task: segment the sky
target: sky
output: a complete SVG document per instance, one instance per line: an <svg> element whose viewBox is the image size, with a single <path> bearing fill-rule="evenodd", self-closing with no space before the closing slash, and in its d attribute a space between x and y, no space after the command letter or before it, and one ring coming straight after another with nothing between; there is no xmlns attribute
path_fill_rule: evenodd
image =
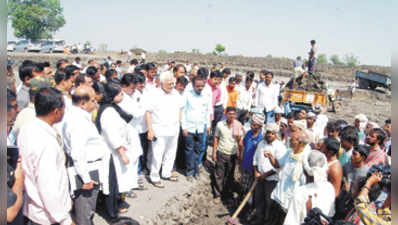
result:
<svg viewBox="0 0 398 225"><path fill-rule="evenodd" d="M361 64L391 66L391 50L394 36L398 38L397 29L393 29L393 25L398 19L396 11L398 7L398 1L386 0L334 0L330 1L312 0L299 1L293 0L149 0L142 1L132 0L115 0L111 1L99 0L61 0L66 23L53 37L63 39L70 43L76 43L88 41L97 47L102 43L106 43L109 50L126 50L136 46L151 52L165 50L169 52L180 51L186 51L190 52L194 49L199 49L201 53L208 53L213 51L217 43L225 45L227 55L262 56L268 55L293 58L297 56L307 57L310 46L309 41L315 39L318 44L318 52L330 56L336 53L341 58L348 53L358 56ZM11 26L9 21L7 36L9 40L15 40Z"/></svg>

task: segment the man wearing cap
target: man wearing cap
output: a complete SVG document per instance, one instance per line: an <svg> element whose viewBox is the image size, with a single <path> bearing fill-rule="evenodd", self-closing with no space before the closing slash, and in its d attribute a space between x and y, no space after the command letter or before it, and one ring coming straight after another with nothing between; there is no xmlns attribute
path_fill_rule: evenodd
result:
<svg viewBox="0 0 398 225"><path fill-rule="evenodd" d="M258 181L255 191L256 220L255 223L258 224L262 224L271 222L271 211L273 203L271 199L271 194L278 182L278 170L271 164L269 159L264 155L265 151L272 155L276 160L280 160L286 153L286 147L281 141L277 139L278 126L274 123L270 123L266 125L266 132L264 140L259 143L255 152L253 160L253 165L255 177L259 180Z"/></svg>
<svg viewBox="0 0 398 225"><path fill-rule="evenodd" d="M366 125L368 122L368 118L363 114L359 114L355 116L354 125L356 129L358 134L359 144L365 144L366 135L365 132Z"/></svg>
<svg viewBox="0 0 398 225"><path fill-rule="evenodd" d="M316 114L312 112L309 112L307 115L307 120L306 118L307 126L307 132L311 141L312 144L317 144L323 136L323 132L318 129L315 128L314 125L316 121Z"/></svg>
<svg viewBox="0 0 398 225"><path fill-rule="evenodd" d="M339 150L340 146L340 142L336 139L331 137L327 137L323 142L321 146L321 152L323 152L326 156L328 164L328 179L333 185L335 189L336 198L339 195L342 181L342 175L343 173L342 168L337 157L337 154Z"/></svg>
<svg viewBox="0 0 398 225"><path fill-rule="evenodd" d="M282 108L278 106L278 108L277 106L274 112L275 114L275 125L276 123L279 127L280 126L281 120L283 117L284 112Z"/></svg>

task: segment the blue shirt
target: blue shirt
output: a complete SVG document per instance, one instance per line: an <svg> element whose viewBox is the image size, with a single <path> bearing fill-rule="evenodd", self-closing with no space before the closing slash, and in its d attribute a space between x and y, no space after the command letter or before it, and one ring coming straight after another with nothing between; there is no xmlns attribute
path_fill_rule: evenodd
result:
<svg viewBox="0 0 398 225"><path fill-rule="evenodd" d="M186 130L191 133L196 133L194 132L203 133L205 126L210 127L210 115L212 111L211 100L210 96L202 92L200 95L195 92L193 88L184 92L182 113L181 124L182 129Z"/></svg>
<svg viewBox="0 0 398 225"><path fill-rule="evenodd" d="M242 164L242 168L246 170L247 171L252 172L253 170L253 159L258 143L262 141L263 139L262 131L260 130L259 134L257 136L253 137L252 134L253 134L252 130L249 130L245 136L243 142L245 151L243 157Z"/></svg>

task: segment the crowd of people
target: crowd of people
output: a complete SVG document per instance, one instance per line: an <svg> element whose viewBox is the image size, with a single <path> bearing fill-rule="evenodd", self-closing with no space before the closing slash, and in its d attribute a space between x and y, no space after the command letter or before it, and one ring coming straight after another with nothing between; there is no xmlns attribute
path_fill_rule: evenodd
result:
<svg viewBox="0 0 398 225"><path fill-rule="evenodd" d="M9 171L7 220L9 224L92 224L96 208L102 208L112 224L124 219L120 215L130 210L126 198L135 198L139 191L145 191L145 177L155 187L163 189L166 181L177 182L183 177L176 171L181 172L189 182L195 182L212 160L214 167L212 174L215 203L230 204L235 192L243 196L257 179L253 198L241 214L251 224L281 224L294 225L304 223L315 207L334 221L344 220L359 224L391 224L391 184L387 182L391 151L391 120L387 120L383 126L368 120L365 114L356 115L353 125L344 120L331 120L319 105L309 112L306 108L296 112L287 112L280 99L281 82L275 81L273 73L265 70L261 71L257 82L254 72L234 73L228 68L207 68L189 64L177 64L172 61L165 65L140 62L132 58L128 69L123 70L122 62L112 63L110 56L103 64L91 59L85 68L77 57L73 63L65 59L57 60L55 73L49 63L24 60L18 68L19 87L13 79L9 79L7 94L8 167ZM206 157L208 147L212 148L211 156ZM241 177L234 177L237 166Z"/></svg>

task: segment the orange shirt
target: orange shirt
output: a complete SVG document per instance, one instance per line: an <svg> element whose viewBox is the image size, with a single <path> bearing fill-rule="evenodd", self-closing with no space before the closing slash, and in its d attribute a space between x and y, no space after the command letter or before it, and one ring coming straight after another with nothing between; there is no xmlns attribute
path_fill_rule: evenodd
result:
<svg viewBox="0 0 398 225"><path fill-rule="evenodd" d="M234 89L235 90L231 90L229 86L225 87L227 88L228 96L227 107L231 106L233 107L237 107L238 91Z"/></svg>

